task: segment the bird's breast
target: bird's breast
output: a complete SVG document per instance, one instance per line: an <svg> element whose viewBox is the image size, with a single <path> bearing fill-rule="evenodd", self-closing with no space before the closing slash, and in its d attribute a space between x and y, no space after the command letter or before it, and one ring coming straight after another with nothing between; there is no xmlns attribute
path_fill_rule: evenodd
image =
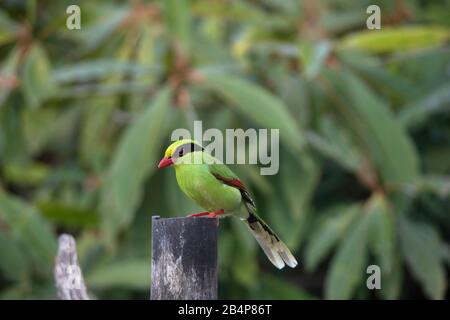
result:
<svg viewBox="0 0 450 320"><path fill-rule="evenodd" d="M210 172L208 166L204 164L198 165L182 165L176 166L176 175L177 181L182 191L201 207L209 211L213 211L223 209L226 211L234 211L240 207L241 201L241 195L239 190L224 184L213 176Z"/></svg>

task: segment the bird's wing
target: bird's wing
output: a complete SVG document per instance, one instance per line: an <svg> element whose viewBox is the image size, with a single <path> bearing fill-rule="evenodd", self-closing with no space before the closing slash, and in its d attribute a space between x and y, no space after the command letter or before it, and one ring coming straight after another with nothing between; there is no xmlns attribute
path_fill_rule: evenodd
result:
<svg viewBox="0 0 450 320"><path fill-rule="evenodd" d="M269 259L277 268L282 269L286 264L293 268L297 265L297 261L288 248L279 238L275 233L257 214L255 204L245 186L233 171L231 171L225 164L213 164L209 166L209 170L214 177L227 185L236 188L241 192L242 200L250 215L245 219L242 220L247 223L247 224L255 238Z"/></svg>
<svg viewBox="0 0 450 320"><path fill-rule="evenodd" d="M288 248L271 229L256 213L256 209L255 204L245 186L233 171L223 164L222 163L209 165L209 170L214 177L227 185L239 189L244 204L249 212L249 216L243 221L246 222L255 238L269 259L277 268L282 269L286 264L293 268L297 265L297 261Z"/></svg>
<svg viewBox="0 0 450 320"><path fill-rule="evenodd" d="M244 184L238 177L235 173L224 164L219 163L217 164L212 164L208 166L211 173L215 178L219 180L223 183L227 185L238 189L241 193L242 198L245 204L251 206L252 211L255 211L255 204Z"/></svg>

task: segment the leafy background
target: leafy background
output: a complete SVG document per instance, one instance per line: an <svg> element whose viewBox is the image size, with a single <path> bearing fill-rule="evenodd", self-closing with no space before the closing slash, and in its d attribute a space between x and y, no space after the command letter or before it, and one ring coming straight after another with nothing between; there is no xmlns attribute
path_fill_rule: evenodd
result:
<svg viewBox="0 0 450 320"><path fill-rule="evenodd" d="M199 210L177 189L173 170L154 170L174 128L191 128L194 120L203 120L203 128L281 128L281 169L276 176L261 176L257 166L233 166L255 195L261 215L278 231L301 262L298 269L279 271L272 267L240 221L229 219L221 223L219 256L220 298L318 299L322 298L363 299L448 298L448 274L450 262L450 58L449 45L450 1L367 1L318 0L192 1L48 1L1 0L0 13L0 298L55 298L52 270L57 235L67 231L77 238L80 259L91 296L101 299L147 299L150 279L150 215L179 216ZM382 290L369 291L366 287L366 266L377 263L382 269ZM378 3L382 14L382 31L366 30L366 7ZM65 27L68 4L80 4L82 30L69 30Z"/></svg>

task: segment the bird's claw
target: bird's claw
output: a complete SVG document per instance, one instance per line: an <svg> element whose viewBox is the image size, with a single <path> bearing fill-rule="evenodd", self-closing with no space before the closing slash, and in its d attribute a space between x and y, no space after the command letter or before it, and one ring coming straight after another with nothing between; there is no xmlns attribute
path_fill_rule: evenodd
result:
<svg viewBox="0 0 450 320"><path fill-rule="evenodd" d="M219 215L224 213L224 211L222 210L217 210L219 211L209 212L203 212L194 214L190 214L186 217L197 217L206 216L209 218L213 218L217 220L216 224L219 225L219 221L218 217Z"/></svg>
<svg viewBox="0 0 450 320"><path fill-rule="evenodd" d="M208 212L200 212L202 213L190 214L186 217L198 217L205 216L209 216L210 213Z"/></svg>
<svg viewBox="0 0 450 320"><path fill-rule="evenodd" d="M224 214L224 210L216 210L218 211L208 212L202 212L194 214L189 214L188 217L197 217L206 216L210 218L217 218L219 215Z"/></svg>

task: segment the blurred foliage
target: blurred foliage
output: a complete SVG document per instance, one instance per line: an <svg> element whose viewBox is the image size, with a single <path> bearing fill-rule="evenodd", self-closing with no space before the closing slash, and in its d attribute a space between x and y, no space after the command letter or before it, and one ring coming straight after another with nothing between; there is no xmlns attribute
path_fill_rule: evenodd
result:
<svg viewBox="0 0 450 320"><path fill-rule="evenodd" d="M269 264L243 224L232 218L221 222L219 246L220 298L240 298L294 299L327 298L350 299L447 298L450 257L450 28L450 1L390 0L379 1L303 0L208 1L204 0L129 1L96 1L2 0L0 6L0 298L54 298L52 267L57 234L68 231L77 237L81 264L92 296L100 298L148 298L150 266L150 215L179 216L199 210L178 190L172 170L154 171L173 128L192 128L193 120L203 120L203 128L281 128L281 168L277 176L260 176L256 166L233 166L257 198L258 210L295 252L301 265L295 269L278 271ZM382 271L382 290L366 290L367 265L378 264ZM366 30L366 7L378 3L382 16L382 30ZM66 29L66 7L74 2L81 6L81 30Z"/></svg>

